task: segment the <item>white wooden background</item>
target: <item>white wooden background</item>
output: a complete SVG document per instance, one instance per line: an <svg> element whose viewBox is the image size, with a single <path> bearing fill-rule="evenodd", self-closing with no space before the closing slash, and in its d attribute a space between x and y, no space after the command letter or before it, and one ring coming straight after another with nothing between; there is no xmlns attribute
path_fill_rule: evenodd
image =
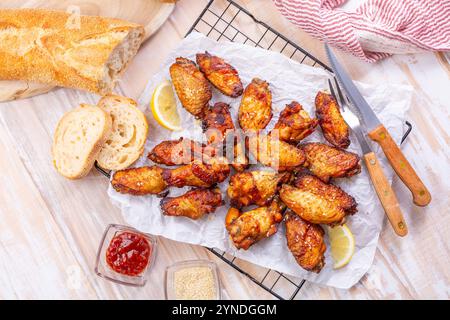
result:
<svg viewBox="0 0 450 320"><path fill-rule="evenodd" d="M67 181L55 172L50 161L51 138L56 124L62 114L82 102L95 102L98 98L75 90L59 89L48 94L25 100L0 104L0 299L14 298L27 299L39 298L136 299L164 299L164 269L176 261L208 257L218 263L224 290L225 298L246 299L271 299L272 296L232 269L205 249L160 238L158 257L149 282L144 288L134 288L113 284L96 276L93 271L97 246L107 223L124 223L119 210L110 203L106 194L107 180L94 172L81 181ZM448 299L450 295L450 211L449 129L450 73L449 57L439 52L410 55L396 56L373 65L362 62L351 56L340 54L341 59L356 80L373 83L391 82L412 84L416 92L408 117L415 128L402 149L433 194L433 202L425 209L413 205L408 191L396 177L393 183L409 227L409 236L399 239L385 221L373 266L358 284L349 290L339 290L306 283L295 299L404 299L417 298ZM130 97L137 98L151 75L156 72L163 59L177 44L206 4L206 0L180 0L170 19L143 47L126 73L120 85L121 90ZM324 61L323 45L292 25L278 13L270 0L243 0L239 2L251 12ZM265 270L258 267L250 267L256 276ZM284 285L282 280L277 286L282 290Z"/></svg>

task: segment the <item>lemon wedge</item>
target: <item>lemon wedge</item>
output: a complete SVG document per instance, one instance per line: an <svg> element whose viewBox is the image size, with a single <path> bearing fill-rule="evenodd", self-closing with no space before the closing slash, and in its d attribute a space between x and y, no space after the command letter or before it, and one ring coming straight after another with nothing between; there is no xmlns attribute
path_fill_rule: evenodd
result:
<svg viewBox="0 0 450 320"><path fill-rule="evenodd" d="M177 111L177 107L176 102L175 95L170 81L165 80L156 87L153 94L150 104L151 111L155 119L159 124L165 128L173 131L177 131L182 130L180 117Z"/></svg>
<svg viewBox="0 0 450 320"><path fill-rule="evenodd" d="M327 230L331 246L331 254L334 261L334 268L337 269L341 268L348 264L352 258L355 248L355 242L354 237L351 231L348 226L344 224L345 225L333 227L335 228L328 227Z"/></svg>

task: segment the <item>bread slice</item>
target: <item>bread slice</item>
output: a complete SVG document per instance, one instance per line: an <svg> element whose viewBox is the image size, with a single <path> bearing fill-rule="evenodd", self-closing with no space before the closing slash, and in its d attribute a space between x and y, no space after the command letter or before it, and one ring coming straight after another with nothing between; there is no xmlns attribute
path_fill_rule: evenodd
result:
<svg viewBox="0 0 450 320"><path fill-rule="evenodd" d="M137 52L144 38L145 31L142 25L111 18L83 15L75 17L65 12L40 9L0 9L0 80L22 80L87 90L102 95L112 92L116 82Z"/></svg>
<svg viewBox="0 0 450 320"><path fill-rule="evenodd" d="M115 95L107 95L99 101L98 106L108 113L111 117L112 121L112 130L97 158L98 165L105 169L112 170L120 170L128 167L138 159L142 155L148 132L148 124L144 114L137 108L137 104L133 99Z"/></svg>
<svg viewBox="0 0 450 320"><path fill-rule="evenodd" d="M87 175L93 166L102 146L105 142L111 132L112 124L111 117L103 109L93 105L81 104L80 106L66 113L59 122L55 131L52 149L52 153L53 163L58 172L65 177L71 179L78 179Z"/></svg>

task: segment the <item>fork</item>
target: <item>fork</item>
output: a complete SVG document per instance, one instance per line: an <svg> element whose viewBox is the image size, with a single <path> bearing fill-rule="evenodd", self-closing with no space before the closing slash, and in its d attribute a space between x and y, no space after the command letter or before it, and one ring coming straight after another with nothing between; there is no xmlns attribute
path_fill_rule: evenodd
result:
<svg viewBox="0 0 450 320"><path fill-rule="evenodd" d="M342 92L336 79L334 79L335 83L336 91L334 89L331 81L328 80L329 87L332 94L340 106L342 115L345 121L350 127L355 135L360 145L363 155L364 160L374 187L386 214L396 234L400 236L404 236L408 233L408 229L402 213L396 196L383 171L375 154L367 143L359 117L349 108L350 103Z"/></svg>

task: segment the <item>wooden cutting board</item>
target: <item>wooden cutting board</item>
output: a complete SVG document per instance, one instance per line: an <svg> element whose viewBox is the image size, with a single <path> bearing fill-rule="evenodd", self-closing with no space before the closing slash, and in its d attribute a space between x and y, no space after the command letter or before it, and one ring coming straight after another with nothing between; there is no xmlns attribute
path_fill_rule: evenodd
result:
<svg viewBox="0 0 450 320"><path fill-rule="evenodd" d="M20 7L53 9L65 11L71 13L75 13L79 12L84 15L95 15L119 18L144 25L146 33L145 41L165 22L172 12L175 6L174 1L166 0L61 0L31 0L27 1L19 0L0 1L0 8L16 8ZM21 99L48 92L54 87L52 86L24 81L14 81L0 80L0 102Z"/></svg>

